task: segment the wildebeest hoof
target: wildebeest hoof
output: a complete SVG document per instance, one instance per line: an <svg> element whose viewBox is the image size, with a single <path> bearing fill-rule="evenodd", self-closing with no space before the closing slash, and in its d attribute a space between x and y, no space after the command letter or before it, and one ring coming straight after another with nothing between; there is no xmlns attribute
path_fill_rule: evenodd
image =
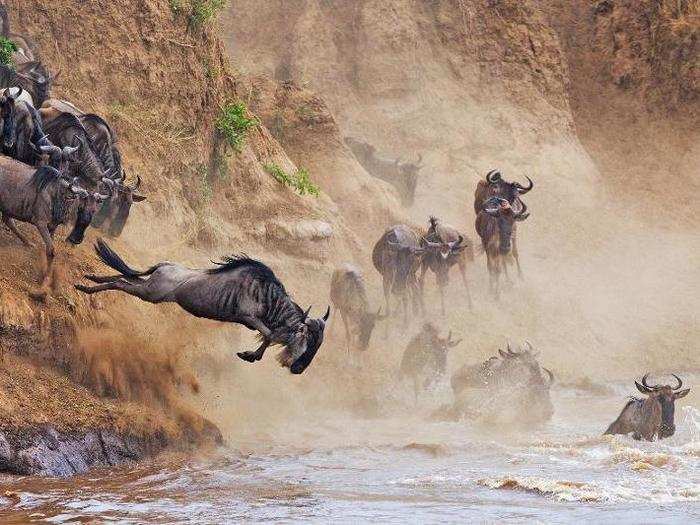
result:
<svg viewBox="0 0 700 525"><path fill-rule="evenodd" d="M238 352L237 355L240 358L245 361L252 363L258 360L255 353L250 351L245 351L247 352Z"/></svg>

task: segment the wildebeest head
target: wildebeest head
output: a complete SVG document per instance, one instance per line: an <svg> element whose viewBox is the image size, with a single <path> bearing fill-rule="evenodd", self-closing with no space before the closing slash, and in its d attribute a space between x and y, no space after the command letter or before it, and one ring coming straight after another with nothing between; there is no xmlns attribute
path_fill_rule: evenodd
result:
<svg viewBox="0 0 700 525"><path fill-rule="evenodd" d="M41 105L48 98L52 83L56 80L60 72L54 75L50 74L42 63L38 61L29 61L17 66L16 76L24 81L29 91L33 91L33 98L37 108Z"/></svg>
<svg viewBox="0 0 700 525"><path fill-rule="evenodd" d="M44 154L48 156L48 165L58 170L61 174L65 174L67 172L68 164L76 161L76 155L79 149L79 147L66 146L61 148L50 143L45 136L38 140L38 147L34 146L38 154Z"/></svg>
<svg viewBox="0 0 700 525"><path fill-rule="evenodd" d="M136 181L133 185L125 184L125 174L120 178L113 180L110 186L111 194L110 199L106 201L93 220L93 226L100 227L107 219L111 219L109 226L108 235L112 237L117 237L121 234L129 216L131 207L134 202L141 202L147 198L137 192L141 184L141 178L137 176Z"/></svg>
<svg viewBox="0 0 700 525"><path fill-rule="evenodd" d="M377 321L383 320L388 316L381 314L381 306L376 313L368 312L364 313L361 318L360 321L358 341L359 350L364 351L368 348L373 330Z"/></svg>
<svg viewBox="0 0 700 525"><path fill-rule="evenodd" d="M16 136L16 116L15 112L16 106L15 107L16 101L23 91L21 86L16 94L9 94L9 90L7 90L7 94L0 97L0 116L2 119L2 132L3 146L5 150L11 149L15 146Z"/></svg>
<svg viewBox="0 0 700 525"><path fill-rule="evenodd" d="M310 364L322 343L324 338L325 326L330 314L330 308L329 306L323 318L313 319L308 318L310 308L305 312L302 320L293 339L288 345L289 350L292 354L299 356L290 364L289 369L292 374L301 374Z"/></svg>
<svg viewBox="0 0 700 525"><path fill-rule="evenodd" d="M419 154L417 162L414 163L410 162L403 163L398 160L394 161L399 169L404 181L405 188L405 192L402 196L405 205L412 205L414 201L419 173L423 167L421 154Z"/></svg>
<svg viewBox="0 0 700 525"><path fill-rule="evenodd" d="M668 385L657 385L651 386L647 384L648 372L641 380L641 384L635 380L635 385L640 392L646 395L651 399L659 404L661 409L661 424L658 432L659 438L670 437L675 433L674 413L675 411L675 400L684 397L689 393L690 389L680 390L683 384L682 380L674 374L672 374L678 383L674 388Z"/></svg>
<svg viewBox="0 0 700 525"><path fill-rule="evenodd" d="M392 287L392 292L399 294L403 293L409 284L409 282L414 276L420 264L421 259L425 252L424 248L412 246L407 246L398 242L388 241L388 246L394 255L395 272Z"/></svg>
<svg viewBox="0 0 700 525"><path fill-rule="evenodd" d="M368 159L372 158L375 154L375 150L374 146L362 141L352 137L346 137L344 140L345 144L349 147L353 154L360 159Z"/></svg>
<svg viewBox="0 0 700 525"><path fill-rule="evenodd" d="M501 254L506 254L510 252L513 226L515 221L525 221L529 216L527 210L527 206L523 203L519 212L515 212L508 201L504 198L496 197L490 197L484 204L483 211L497 220L499 233L499 250Z"/></svg>
<svg viewBox="0 0 700 525"><path fill-rule="evenodd" d="M542 367L538 361L539 352L535 351L530 343L526 342L527 348L521 348L516 353L508 343L506 351L499 349L499 354L503 361L502 366L502 370L510 379L519 381L519 383L537 387L548 387L552 385L554 381L554 375L549 369Z"/></svg>
<svg viewBox="0 0 700 525"><path fill-rule="evenodd" d="M77 184L77 178L71 183L67 183L69 191L74 195L77 200L76 219L73 227L66 240L74 245L78 245L83 241L85 232L87 228L90 224L93 216L97 209L109 196L95 192L89 192Z"/></svg>
<svg viewBox="0 0 700 525"><path fill-rule="evenodd" d="M534 186L533 180L526 176L529 184L528 186L523 186L517 182L509 182L503 179L499 170L491 170L486 176L486 180L489 186L489 196L501 197L507 200L512 206L520 196L525 194L532 190Z"/></svg>

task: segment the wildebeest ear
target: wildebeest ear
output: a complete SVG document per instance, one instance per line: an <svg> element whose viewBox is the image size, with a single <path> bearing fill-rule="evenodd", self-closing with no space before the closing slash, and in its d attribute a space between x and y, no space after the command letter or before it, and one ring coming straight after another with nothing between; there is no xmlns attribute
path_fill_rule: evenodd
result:
<svg viewBox="0 0 700 525"><path fill-rule="evenodd" d="M635 380L635 384L636 388L642 393L645 394L649 394L654 391L642 385L636 381Z"/></svg>
<svg viewBox="0 0 700 525"><path fill-rule="evenodd" d="M141 202L147 199L147 197L139 194L133 194L132 197L133 201L136 202Z"/></svg>
<svg viewBox="0 0 700 525"><path fill-rule="evenodd" d="M679 399L686 396L689 392L690 390L689 388L674 393L674 399Z"/></svg>

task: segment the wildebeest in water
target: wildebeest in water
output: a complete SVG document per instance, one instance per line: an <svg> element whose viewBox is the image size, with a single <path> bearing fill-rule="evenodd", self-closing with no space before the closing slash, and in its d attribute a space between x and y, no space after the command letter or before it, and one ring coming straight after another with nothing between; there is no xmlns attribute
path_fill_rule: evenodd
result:
<svg viewBox="0 0 700 525"><path fill-rule="evenodd" d="M641 393L647 395L646 400L633 397L627 403L618 417L608 428L604 434L627 434L632 433L633 439L643 439L652 441L657 435L659 439L672 436L675 432L674 414L675 410L675 400L685 397L691 389L680 390L683 385L682 380L676 375L672 374L677 381L677 386L673 387L666 385L657 385L651 386L646 383L649 374L645 374L641 380L641 384L635 381L635 386Z"/></svg>
<svg viewBox="0 0 700 525"><path fill-rule="evenodd" d="M400 366L400 377L405 378L410 378L413 384L416 403L421 389L426 390L443 376L447 368L447 354L450 349L458 345L462 340L452 340L452 331L449 332L447 337L440 337L439 332L436 326L429 322L424 324L422 329L408 344L404 352Z"/></svg>
<svg viewBox="0 0 700 525"><path fill-rule="evenodd" d="M498 356L494 356L479 364L464 366L452 376L451 383L455 398L455 404L452 410L455 417L466 415L498 423L517 423L528 424L539 423L549 420L554 412L550 396L550 389L554 382L554 374L538 362L538 352L527 342L525 346L515 351L509 344L506 350L499 349Z"/></svg>
<svg viewBox="0 0 700 525"><path fill-rule="evenodd" d="M122 291L151 303L174 302L194 316L226 322L238 323L259 332L262 342L257 350L237 353L240 358L251 363L260 360L268 346L278 344L285 347L277 358L281 365L288 368L294 374L301 374L310 364L323 341L325 326L330 314L330 306L322 318L314 319L308 317L310 309L303 311L290 297L271 269L261 262L244 256L225 257L218 267L209 269L191 269L176 263L161 262L144 271L138 271L129 267L103 240L98 239L95 249L102 262L118 271L118 275L105 276L85 275L87 279L99 284L93 286L75 285L78 290L90 294L110 290Z"/></svg>

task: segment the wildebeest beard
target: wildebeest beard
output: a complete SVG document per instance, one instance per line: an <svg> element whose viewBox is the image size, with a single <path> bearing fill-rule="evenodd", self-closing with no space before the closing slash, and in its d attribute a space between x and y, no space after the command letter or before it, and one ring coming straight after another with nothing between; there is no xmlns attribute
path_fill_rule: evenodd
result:
<svg viewBox="0 0 700 525"><path fill-rule="evenodd" d="M661 418L662 419L659 431L659 437L671 437L675 432L674 416L675 410L674 399L670 399L666 396L659 396L658 400L661 406L662 413Z"/></svg>

